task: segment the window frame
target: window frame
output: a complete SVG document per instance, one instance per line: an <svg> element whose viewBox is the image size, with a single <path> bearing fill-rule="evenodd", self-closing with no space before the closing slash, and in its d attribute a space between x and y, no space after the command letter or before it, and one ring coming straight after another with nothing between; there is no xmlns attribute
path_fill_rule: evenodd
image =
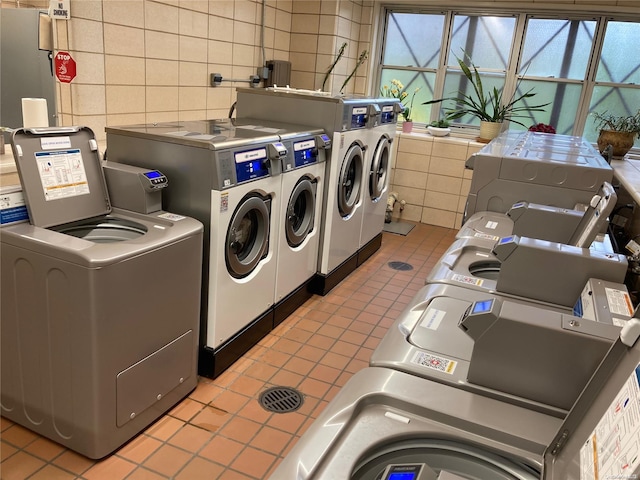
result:
<svg viewBox="0 0 640 480"><path fill-rule="evenodd" d="M444 88L447 69L451 71L459 71L458 67L448 66L453 25L454 15L484 16L510 16L516 19L509 60L505 74L504 94L506 99L512 95L518 82L522 79L536 81L552 82L558 84L580 84L581 88L579 104L576 112L571 135L582 136L588 119L591 100L595 86L625 87L640 90L640 84L625 84L595 81L605 36L608 21L622 22L627 21L640 23L640 17L629 14L610 15L594 12L573 12L566 10L557 10L532 9L525 11L519 9L497 8L467 8L459 7L444 9L440 6L421 6L385 3L380 5L378 12L378 41L375 47L375 65L372 88L379 92L383 69L389 69L433 73L433 68L409 67L383 64L383 52L389 14L394 13L439 14L444 15L444 26L440 46L440 54L435 73L436 77L434 84L434 98L442 98L448 95ZM522 59L527 23L529 19L541 19L577 21L590 20L596 22L593 40L584 79L552 78L528 76L519 71L520 63ZM477 134L477 126L465 125L455 125L454 131L464 136ZM438 119L439 108L433 108L428 122Z"/></svg>

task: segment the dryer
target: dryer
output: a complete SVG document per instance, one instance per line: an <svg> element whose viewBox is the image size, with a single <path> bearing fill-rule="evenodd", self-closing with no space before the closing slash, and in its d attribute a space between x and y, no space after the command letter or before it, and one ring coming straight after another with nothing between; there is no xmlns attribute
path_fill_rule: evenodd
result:
<svg viewBox="0 0 640 480"><path fill-rule="evenodd" d="M164 198L169 209L201 219L205 226L205 262L203 274L203 295L202 342L199 369L201 375L214 377L220 374L273 328L276 277L282 182L280 177L282 160L288 153L278 134L301 130L300 126L291 126L290 130L250 121L236 123L225 119L221 120L174 122L124 127L106 127L109 160L135 165L161 169L172 183L171 192Z"/></svg>
<svg viewBox="0 0 640 480"><path fill-rule="evenodd" d="M323 232L320 246L318 270L314 283L314 292L323 295L327 293L358 266L358 255L364 212L365 186L364 175L368 162L367 158L370 142L368 130L380 118L380 108L373 98L358 96L332 96L327 92L321 92L272 87L265 89L237 88L237 102L236 115L240 118L257 118L267 121L277 115L289 122L295 121L307 125L323 128L333 141L326 165L325 200L323 214ZM398 101L394 105L396 118L400 108Z"/></svg>
<svg viewBox="0 0 640 480"><path fill-rule="evenodd" d="M104 176L93 131L85 127L53 127L14 131L12 142L30 221L3 227L0 231L1 252L1 415L92 459L104 457L138 434L196 387L202 252L202 223L190 218L156 209L132 211L117 208L115 191L138 199L166 184L166 177L156 170L136 172L137 190L119 189Z"/></svg>
<svg viewBox="0 0 640 480"><path fill-rule="evenodd" d="M319 246L322 228L322 216L325 182L325 155L331 144L330 138L323 130L310 128L306 131L280 135L281 140L287 151L286 155L282 157L282 165L279 227L277 237L277 258L275 290L274 327L279 324L308 299L312 296L311 282L317 271Z"/></svg>
<svg viewBox="0 0 640 480"><path fill-rule="evenodd" d="M392 146L395 137L397 118L395 99L380 98L376 100L380 111L368 131L369 138L368 142L369 150L364 171L364 183L363 218L358 255L358 266L362 263L380 248L382 240L382 232L384 225L392 166L394 162L393 158L394 150Z"/></svg>

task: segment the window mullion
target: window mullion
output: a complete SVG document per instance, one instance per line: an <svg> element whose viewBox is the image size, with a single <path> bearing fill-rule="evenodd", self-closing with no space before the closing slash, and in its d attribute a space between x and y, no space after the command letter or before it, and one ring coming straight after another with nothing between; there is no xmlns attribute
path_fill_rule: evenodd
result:
<svg viewBox="0 0 640 480"><path fill-rule="evenodd" d="M526 21L526 15L522 14L519 14L517 20L512 42L511 50L508 67L505 73L505 82L503 94L503 104L505 99L509 99L516 94L516 89L520 72L518 70L524 40Z"/></svg>
<svg viewBox="0 0 640 480"><path fill-rule="evenodd" d="M596 78L598 66L604 42L606 27L606 17L601 17L597 20L597 24L591 51L589 64L586 71L584 85L581 92L579 103L579 107L576 113L576 118L573 131L574 135L580 135L580 132L584 132L589 111L591 100L596 82Z"/></svg>
<svg viewBox="0 0 640 480"><path fill-rule="evenodd" d="M449 54L449 50L451 43L451 39L453 32L453 12L449 11L446 15L445 20L445 27L443 31L443 35L441 41L441 52L436 73L436 79L434 87L434 98L443 98L445 95L444 89L445 81L445 77L447 70L447 61ZM441 104L432 105L429 121L430 122L440 119Z"/></svg>

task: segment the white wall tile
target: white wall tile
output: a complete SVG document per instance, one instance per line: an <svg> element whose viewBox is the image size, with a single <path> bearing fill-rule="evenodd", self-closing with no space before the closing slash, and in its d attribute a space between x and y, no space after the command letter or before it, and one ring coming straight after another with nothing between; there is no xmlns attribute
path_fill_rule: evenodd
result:
<svg viewBox="0 0 640 480"><path fill-rule="evenodd" d="M70 7L71 12L74 19L86 19L102 21L103 5L103 0L71 0ZM67 23L63 21L57 23Z"/></svg>
<svg viewBox="0 0 640 480"><path fill-rule="evenodd" d="M124 85L144 85L146 81L145 70L145 62L144 58L132 57L116 55L106 55L104 58L104 69L106 80L106 84L111 85L115 84Z"/></svg>
<svg viewBox="0 0 640 480"><path fill-rule="evenodd" d="M431 157L424 155L399 151L395 158L396 167L400 169L410 170L427 173L430 169L430 163Z"/></svg>
<svg viewBox="0 0 640 480"><path fill-rule="evenodd" d="M115 1L111 0L102 2L103 21L124 26L129 26L143 28L144 26L144 4L143 0L137 0Z"/></svg>
<svg viewBox="0 0 640 480"><path fill-rule="evenodd" d="M206 110L207 104L207 87L180 87L179 89L179 109L181 112L185 110Z"/></svg>
<svg viewBox="0 0 640 480"><path fill-rule="evenodd" d="M465 161L463 160L452 159L448 157L445 158L432 155L428 172L442 175L462 178L465 168Z"/></svg>
<svg viewBox="0 0 640 480"><path fill-rule="evenodd" d="M461 186L462 180L463 179L433 174L429 174L426 186L427 190L438 192L459 194Z"/></svg>
<svg viewBox="0 0 640 480"><path fill-rule="evenodd" d="M146 67L145 71L146 79L145 84L148 86L178 86L179 82L179 62L175 60L146 59Z"/></svg>
<svg viewBox="0 0 640 480"><path fill-rule="evenodd" d="M422 215L420 222L443 227L448 228L454 228L456 220L456 212L445 211L431 208L424 207Z"/></svg>
<svg viewBox="0 0 640 480"><path fill-rule="evenodd" d="M191 86L208 87L209 85L208 70L207 63L181 62L179 64L179 86Z"/></svg>
<svg viewBox="0 0 640 480"><path fill-rule="evenodd" d="M426 190L424 200L424 206L441 210L458 212L459 196L455 194L444 193Z"/></svg>
<svg viewBox="0 0 640 480"><path fill-rule="evenodd" d="M395 185L404 186L419 189L424 189L427 185L427 174L410 170L405 170L398 168L395 169L394 181Z"/></svg>
<svg viewBox="0 0 640 480"><path fill-rule="evenodd" d="M468 146L466 142L451 141L441 138L435 138L432 153L433 156L462 160L467 160L467 150Z"/></svg>
<svg viewBox="0 0 640 480"><path fill-rule="evenodd" d="M145 112L145 86L124 86L110 85L106 87L106 114L140 113Z"/></svg>
<svg viewBox="0 0 640 480"><path fill-rule="evenodd" d="M91 53L79 52L74 52L73 57L77 65L77 74L73 82L77 83L92 84L105 84L105 59L104 55Z"/></svg>
<svg viewBox="0 0 640 480"><path fill-rule="evenodd" d="M73 23L68 26L69 46L69 50L99 53L104 53L103 41L104 43L103 28L103 23L90 20L78 19L74 19Z"/></svg>
<svg viewBox="0 0 640 480"><path fill-rule="evenodd" d="M394 218L401 220L406 221L420 222L421 220L423 207L407 204L402 212L398 212L394 213Z"/></svg>
<svg viewBox="0 0 640 480"><path fill-rule="evenodd" d="M101 115L106 113L105 108L105 85L91 85L75 84L71 83L71 96L73 111L73 115Z"/></svg>
<svg viewBox="0 0 640 480"><path fill-rule="evenodd" d="M150 58L170 60L178 60L179 56L179 36L174 34L163 33L147 30L145 30L145 57Z"/></svg>
<svg viewBox="0 0 640 480"><path fill-rule="evenodd" d="M151 30L170 33L179 33L179 8L165 4L147 1L145 4L145 28Z"/></svg>
<svg viewBox="0 0 640 480"><path fill-rule="evenodd" d="M142 98L146 98L146 111L149 112L172 111L178 111L179 103L178 99L179 93L179 87L148 86L145 90L145 94Z"/></svg>
<svg viewBox="0 0 640 480"><path fill-rule="evenodd" d="M181 61L198 62L206 64L208 57L208 40L204 38L198 38L180 35L179 38L179 58Z"/></svg>
<svg viewBox="0 0 640 480"><path fill-rule="evenodd" d="M256 24L257 22L257 12L258 4L250 0L235 0L234 7L234 19L238 21Z"/></svg>
<svg viewBox="0 0 640 480"><path fill-rule="evenodd" d="M291 31L292 33L315 34L319 34L320 15L303 14L296 14L294 13L292 17Z"/></svg>
<svg viewBox="0 0 640 480"><path fill-rule="evenodd" d="M430 156L432 153L433 142L432 138L425 136L421 138L414 138L407 136L400 136L398 140L398 146L399 152L404 152Z"/></svg>
<svg viewBox="0 0 640 480"><path fill-rule="evenodd" d="M233 38L233 33L234 23L232 19L225 18L214 16L209 16L209 38L214 40L231 41Z"/></svg>
<svg viewBox="0 0 640 480"><path fill-rule="evenodd" d="M179 14L179 23L178 30L181 35L187 35L196 37L207 38L208 36L208 31L209 19L207 14L184 9L180 9Z"/></svg>
<svg viewBox="0 0 640 480"><path fill-rule="evenodd" d="M104 49L106 54L134 56L141 57L145 56L144 45L144 31L143 29L104 23Z"/></svg>
<svg viewBox="0 0 640 480"><path fill-rule="evenodd" d="M209 40L208 45L208 64L216 64L233 65L233 43L213 40Z"/></svg>
<svg viewBox="0 0 640 480"><path fill-rule="evenodd" d="M227 18L232 20L234 17L234 0L209 0L209 14Z"/></svg>

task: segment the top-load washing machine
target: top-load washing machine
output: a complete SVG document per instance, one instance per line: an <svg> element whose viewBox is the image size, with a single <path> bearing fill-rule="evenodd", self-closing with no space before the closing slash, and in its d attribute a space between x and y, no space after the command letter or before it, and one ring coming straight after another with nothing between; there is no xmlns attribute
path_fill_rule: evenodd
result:
<svg viewBox="0 0 640 480"><path fill-rule="evenodd" d="M504 213L515 203L524 201L566 208L573 208L578 204L588 204L592 197L604 182L612 182L613 170L599 152L583 138L570 136L532 132L504 132L468 159L465 165L474 171L466 204L463 224L476 212L490 211Z"/></svg>
<svg viewBox="0 0 640 480"><path fill-rule="evenodd" d="M637 478L640 471L640 383L638 371L640 367L640 322L633 318L626 325L564 420L387 369L367 368L354 375L305 433L274 472L272 479L430 480L599 480L621 478Z"/></svg>
<svg viewBox="0 0 640 480"><path fill-rule="evenodd" d="M241 125L224 118L220 120L178 122L121 127L107 127L108 158L113 161L162 170L173 186L165 197L167 209L199 218L205 225L205 263L203 275L203 317L201 334L203 341L199 365L200 374L216 377L273 328L279 230L281 221L282 161L288 152L280 138L279 133L300 132L303 127L291 125L289 130L248 121Z"/></svg>
<svg viewBox="0 0 640 480"><path fill-rule="evenodd" d="M237 99L236 114L238 118L256 118L264 120L272 119L275 115L287 121L323 128L332 139L332 147L327 159L326 172L323 230L319 256L318 274L316 278L315 292L324 295L356 268L358 264L365 199L368 180L365 176L370 137L368 130L380 117L380 107L372 98L358 96L331 96L326 93L275 87L264 89L237 88ZM394 106L396 119L400 107L398 102Z"/></svg>
<svg viewBox="0 0 640 480"><path fill-rule="evenodd" d="M30 220L0 228L1 260L1 415L88 457L99 458L107 455L133 437L189 393L197 384L197 365L203 225L194 219L159 210L161 201L145 202L147 195L158 197L167 180L158 170L118 171L105 180L97 146L92 130L82 127L56 127L15 131L12 144ZM119 203L122 197L140 198L142 208L129 211L127 202ZM133 188L115 177L133 176Z"/></svg>
<svg viewBox="0 0 640 480"><path fill-rule="evenodd" d="M394 150L392 146L395 136L397 119L396 102L388 98L379 98L375 100L379 108L379 112L369 129L368 152L364 175L364 194L362 227L360 237L360 248L358 252L358 266L367 260L381 245L387 202Z"/></svg>
<svg viewBox="0 0 640 480"><path fill-rule="evenodd" d="M598 197L597 203L586 211L572 237L572 245L513 235L493 240L473 235L455 240L428 275L425 283L447 283L504 295L521 297L547 304L571 307L590 277L623 284L627 269L626 257L612 252L605 248L593 248L594 241L602 231L607 215L614 208L616 198L613 191L606 195Z"/></svg>
<svg viewBox="0 0 640 480"><path fill-rule="evenodd" d="M619 329L633 316L634 310L625 285L589 279L573 309L543 306L520 299L513 299L453 285L433 284L423 287L387 332L371 356L370 366L390 368L552 415L564 417L619 334Z"/></svg>
<svg viewBox="0 0 640 480"><path fill-rule="evenodd" d="M280 138L288 153L282 157L282 192L280 198L280 217L277 242L277 260L275 290L274 327L280 323L298 307L312 296L311 282L317 271L318 257L322 224L322 214L325 176L325 155L332 142L322 129L310 129L297 133L281 134Z"/></svg>

